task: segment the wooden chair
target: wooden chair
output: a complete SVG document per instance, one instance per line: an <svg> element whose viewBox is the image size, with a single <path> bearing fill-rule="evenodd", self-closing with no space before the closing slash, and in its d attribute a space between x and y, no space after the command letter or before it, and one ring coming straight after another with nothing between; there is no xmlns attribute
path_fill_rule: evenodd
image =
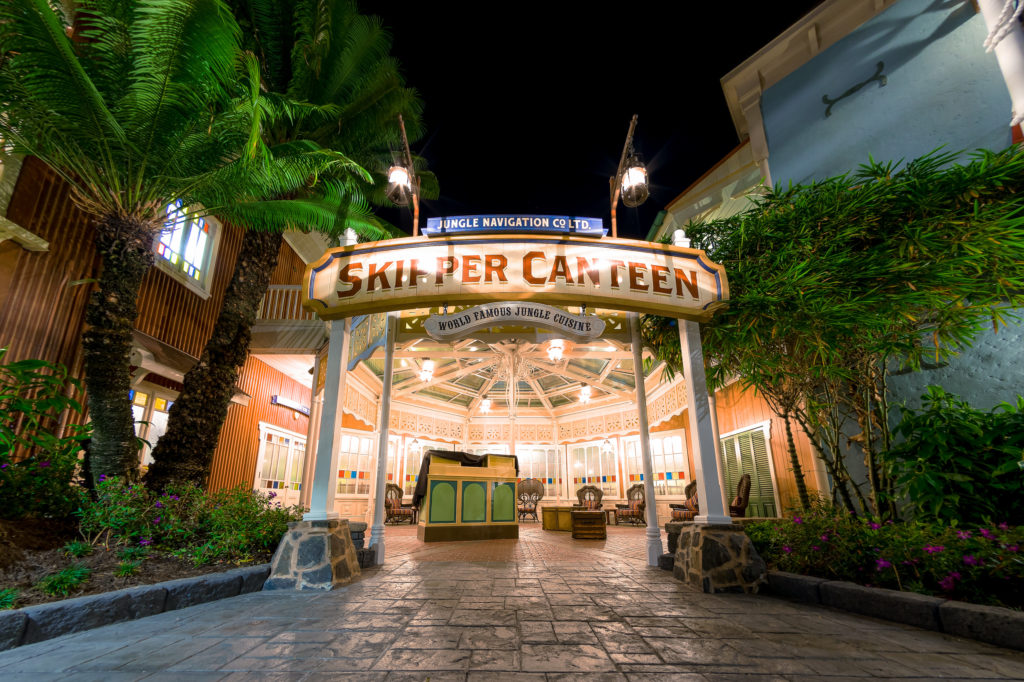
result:
<svg viewBox="0 0 1024 682"><path fill-rule="evenodd" d="M643 484L635 484L626 491L627 504L617 504L615 511L616 524L627 522L637 525L646 525L645 510L645 492Z"/></svg>
<svg viewBox="0 0 1024 682"><path fill-rule="evenodd" d="M527 478L519 482L518 489L517 502L518 516L520 521L525 520L527 516L531 516L534 521L538 521L537 510L538 503L542 498L544 494L544 485L540 480L532 478Z"/></svg>
<svg viewBox="0 0 1024 682"><path fill-rule="evenodd" d="M729 509L730 516L734 518L743 518L749 503L749 498L751 483L751 478L749 474L743 474L740 479L737 490L737 494L730 504Z"/></svg>
<svg viewBox="0 0 1024 682"><path fill-rule="evenodd" d="M685 487L684 492L686 498L683 504L670 504L672 521L692 521L699 512L699 508L696 489L698 484L695 479Z"/></svg>
<svg viewBox="0 0 1024 682"><path fill-rule="evenodd" d="M586 485L575 491L579 500L579 504L574 505L572 507L587 510L600 510L602 506L603 491L598 487L591 485Z"/></svg>
<svg viewBox="0 0 1024 682"><path fill-rule="evenodd" d="M385 504L386 516L385 523L399 523L407 520L411 524L416 524L416 510L411 504L407 505L402 503L403 493L402 488L396 484L388 483L386 487L385 500Z"/></svg>

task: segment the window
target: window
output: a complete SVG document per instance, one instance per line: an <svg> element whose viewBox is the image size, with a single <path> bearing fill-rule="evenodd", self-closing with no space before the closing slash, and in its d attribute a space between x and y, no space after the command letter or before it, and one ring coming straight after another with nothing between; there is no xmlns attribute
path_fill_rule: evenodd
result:
<svg viewBox="0 0 1024 682"><path fill-rule="evenodd" d="M534 478L543 482L545 487L544 497L556 497L561 480L559 468L559 449L550 445L531 445L529 446L517 446L516 451L520 468L519 475L521 479Z"/></svg>
<svg viewBox="0 0 1024 682"><path fill-rule="evenodd" d="M570 446L569 455L569 474L572 484L570 494L575 496L577 490L584 485L593 485L601 489L606 497L618 498L620 494L617 479L616 455L613 448L609 449L604 449L601 442Z"/></svg>
<svg viewBox="0 0 1024 682"><path fill-rule="evenodd" d="M375 448L376 438L365 436L343 433L341 437L338 478L337 493L348 495L369 495L375 470L376 454Z"/></svg>
<svg viewBox="0 0 1024 682"><path fill-rule="evenodd" d="M402 482L403 494L412 495L415 489L422 461L423 452L433 449L454 451L454 446L447 443L430 441L413 438L406 440L404 480Z"/></svg>
<svg viewBox="0 0 1024 682"><path fill-rule="evenodd" d="M157 257L157 264L167 273L200 295L208 297L208 288L216 241L217 223L211 219L188 215L180 199L167 206L167 217L164 230L160 234L154 247Z"/></svg>
<svg viewBox="0 0 1024 682"><path fill-rule="evenodd" d="M303 468L306 449L306 439L304 435L292 432L261 422L259 435L260 441L254 488L267 493L273 493L283 505L297 504L301 487Z"/></svg>
<svg viewBox="0 0 1024 682"><path fill-rule="evenodd" d="M173 392L149 387L141 387L128 393L132 406L134 425L136 436L146 441L141 454L141 466L148 467L153 461L151 453L157 442L167 430L168 412L176 396Z"/></svg>
<svg viewBox="0 0 1024 682"><path fill-rule="evenodd" d="M688 467L683 437L681 432L675 435L651 435L650 439L655 491L656 495L684 495L684 489L687 483L687 475ZM642 453L638 437L624 441L628 482L630 486L643 481L643 472Z"/></svg>
<svg viewBox="0 0 1024 682"><path fill-rule="evenodd" d="M751 487L747 513L748 517L777 516L778 510L774 484L769 439L770 422L766 421L750 429L725 435L720 440L720 447L727 500L731 500L736 494L738 484L742 474L751 474Z"/></svg>

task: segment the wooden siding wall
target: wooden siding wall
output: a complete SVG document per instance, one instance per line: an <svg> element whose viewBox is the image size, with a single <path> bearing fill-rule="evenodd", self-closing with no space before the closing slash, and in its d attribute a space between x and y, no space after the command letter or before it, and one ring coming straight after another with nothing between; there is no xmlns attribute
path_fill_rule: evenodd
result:
<svg viewBox="0 0 1024 682"><path fill-rule="evenodd" d="M302 284L306 264L290 246L285 240L278 255L278 263L271 276L269 285L295 285Z"/></svg>
<svg viewBox="0 0 1024 682"><path fill-rule="evenodd" d="M738 382L716 393L716 401L720 433L725 434L739 430L743 430L770 419L770 445L774 475L782 508L780 514L797 506L797 494L794 475L791 469L786 438L785 421L773 412L754 389L744 390ZM798 425L793 424L793 432L798 456L809 492L817 489L814 474L814 455L810 443ZM730 500L736 491L729 491Z"/></svg>
<svg viewBox="0 0 1024 682"><path fill-rule="evenodd" d="M228 415L220 435L218 447L215 451L208 488L212 490L233 487L239 484L251 485L254 481L259 445L259 422L265 422L293 432L305 435L308 429L308 417L296 411L270 402L271 395L278 395L298 402L304 405L310 405L311 387L300 384L250 355L243 367L238 386L252 398L247 406L232 403L229 407Z"/></svg>

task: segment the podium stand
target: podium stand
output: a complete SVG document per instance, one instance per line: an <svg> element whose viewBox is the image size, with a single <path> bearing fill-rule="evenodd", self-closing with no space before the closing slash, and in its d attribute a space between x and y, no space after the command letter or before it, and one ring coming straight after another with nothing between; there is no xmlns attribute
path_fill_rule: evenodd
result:
<svg viewBox="0 0 1024 682"><path fill-rule="evenodd" d="M421 506L417 531L418 538L425 542L519 538L519 532L516 502L516 470L513 456L487 455L486 466L465 466L459 461L445 458L433 450L429 466L426 495Z"/></svg>

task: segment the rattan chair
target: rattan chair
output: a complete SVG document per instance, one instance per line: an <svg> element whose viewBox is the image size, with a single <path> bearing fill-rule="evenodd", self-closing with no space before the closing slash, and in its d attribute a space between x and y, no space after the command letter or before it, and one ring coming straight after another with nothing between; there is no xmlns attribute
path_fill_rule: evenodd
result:
<svg viewBox="0 0 1024 682"><path fill-rule="evenodd" d="M532 478L527 478L519 482L518 487L517 503L519 521L522 521L531 516L534 521L538 521L537 506L544 494L544 485L540 480Z"/></svg>
<svg viewBox="0 0 1024 682"><path fill-rule="evenodd" d="M626 491L627 504L616 504L615 517L617 525L624 522L628 522L635 525L646 525L645 510L645 492L643 484L635 484Z"/></svg>

